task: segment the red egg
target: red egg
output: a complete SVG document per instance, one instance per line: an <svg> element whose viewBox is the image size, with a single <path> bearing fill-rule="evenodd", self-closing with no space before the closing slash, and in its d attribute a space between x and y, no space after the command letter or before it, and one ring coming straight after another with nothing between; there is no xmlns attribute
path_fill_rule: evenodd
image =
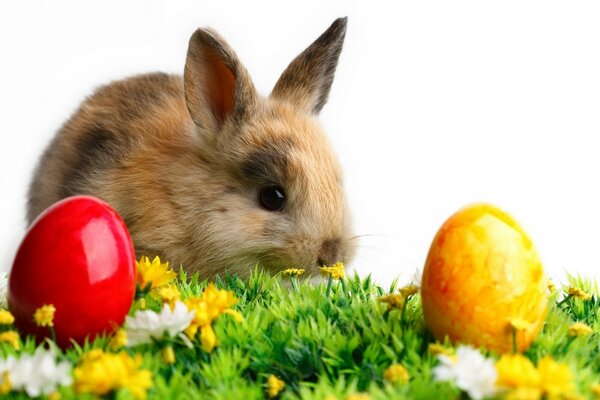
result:
<svg viewBox="0 0 600 400"><path fill-rule="evenodd" d="M113 331L115 327L121 325L131 306L135 292L135 254L130 235L122 219L116 211L103 201L89 196L74 196L55 203L41 214L32 224L18 250L9 276L8 289L8 307L15 317L15 324L21 333L33 334L39 339L50 336L50 329L46 327L39 328L33 321L33 313L41 306L51 304L55 306L54 326L58 344L62 347L68 347L73 340L79 344L100 334Z"/></svg>

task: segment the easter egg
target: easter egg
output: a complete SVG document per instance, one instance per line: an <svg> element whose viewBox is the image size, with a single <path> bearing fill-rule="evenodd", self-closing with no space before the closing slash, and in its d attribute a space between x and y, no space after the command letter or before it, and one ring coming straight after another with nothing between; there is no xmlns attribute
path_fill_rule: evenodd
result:
<svg viewBox="0 0 600 400"><path fill-rule="evenodd" d="M442 342L447 336L452 342L459 342L487 348L501 353L513 351L513 344L520 352L529 347L541 328L545 318L548 298L547 280L538 254L529 236L513 218L495 206L484 204L474 204L460 210L449 218L438 231L431 245L422 275L422 305L427 326L436 338Z"/></svg>
<svg viewBox="0 0 600 400"><path fill-rule="evenodd" d="M8 289L8 305L15 318L15 324L21 333L32 334L39 339L50 336L50 328L46 326L41 327L34 323L33 315L38 308L45 305L53 305L56 309L53 321L57 342L62 347L68 347L72 340L80 344L105 332L112 332L116 326L120 326L131 307L135 292L135 254L129 233L121 217L106 203L90 196L74 196L55 203L41 214L30 227L18 250L9 276Z"/></svg>

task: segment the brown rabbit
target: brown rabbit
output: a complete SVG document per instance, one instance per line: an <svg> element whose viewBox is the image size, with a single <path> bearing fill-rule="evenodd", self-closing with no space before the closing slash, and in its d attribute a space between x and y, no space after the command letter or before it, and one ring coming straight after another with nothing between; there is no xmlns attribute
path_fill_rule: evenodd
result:
<svg viewBox="0 0 600 400"><path fill-rule="evenodd" d="M158 256L191 272L198 271L202 277L213 276L226 270L245 276L258 264L272 272L291 267L304 268L313 273L320 265L351 260L354 250L340 167L317 121L317 115L327 100L346 31L346 18L339 18L287 67L268 98L258 94L247 72L225 40L212 30L199 29L191 37L183 77L159 73L138 76L109 84L88 98L57 134L41 158L29 190L28 219L29 224L48 206L66 196L88 194L106 200L120 213L129 228L138 255Z"/></svg>

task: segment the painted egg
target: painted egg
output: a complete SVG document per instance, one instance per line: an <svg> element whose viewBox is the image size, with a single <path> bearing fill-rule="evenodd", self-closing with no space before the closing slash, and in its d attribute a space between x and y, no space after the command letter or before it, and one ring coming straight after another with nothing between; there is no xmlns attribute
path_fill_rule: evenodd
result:
<svg viewBox="0 0 600 400"><path fill-rule="evenodd" d="M129 233L121 217L106 203L96 198L85 196L74 196L55 203L40 215L29 229L18 250L9 276L8 299L9 308L15 317L15 324L22 333L33 334L39 339L50 336L50 328L37 326L33 320L34 311L45 304L55 306L54 325L57 342L61 347L68 347L73 340L81 345L87 337L91 340L97 335L111 331L117 326L121 325L131 306L135 292L135 254Z"/></svg>
<svg viewBox="0 0 600 400"><path fill-rule="evenodd" d="M511 352L514 344L520 352L529 347L541 328L545 318L548 298L547 280L537 252L529 236L513 218L498 208L487 204L475 204L463 208L448 219L437 232L429 251L422 277L422 301L424 314L427 325L435 337L442 342L447 336L451 341L465 343L499 352Z"/></svg>

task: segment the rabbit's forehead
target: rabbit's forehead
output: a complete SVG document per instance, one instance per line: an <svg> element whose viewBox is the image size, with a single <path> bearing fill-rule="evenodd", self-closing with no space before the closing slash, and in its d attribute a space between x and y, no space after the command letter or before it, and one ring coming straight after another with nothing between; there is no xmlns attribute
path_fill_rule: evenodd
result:
<svg viewBox="0 0 600 400"><path fill-rule="evenodd" d="M241 168L244 175L253 178L268 178L270 173L275 175L281 183L297 183L308 189L320 183L330 186L333 184L341 186L342 174L336 158L321 128L315 118L309 115L299 114L284 108L281 112L272 111L264 114L246 126L241 137L240 150L238 154L242 156Z"/></svg>
<svg viewBox="0 0 600 400"><path fill-rule="evenodd" d="M263 141L252 143L244 153L240 167L241 172L243 176L249 179L254 180L281 182L288 181L292 176L289 170L294 144L289 138L284 137L268 141Z"/></svg>

